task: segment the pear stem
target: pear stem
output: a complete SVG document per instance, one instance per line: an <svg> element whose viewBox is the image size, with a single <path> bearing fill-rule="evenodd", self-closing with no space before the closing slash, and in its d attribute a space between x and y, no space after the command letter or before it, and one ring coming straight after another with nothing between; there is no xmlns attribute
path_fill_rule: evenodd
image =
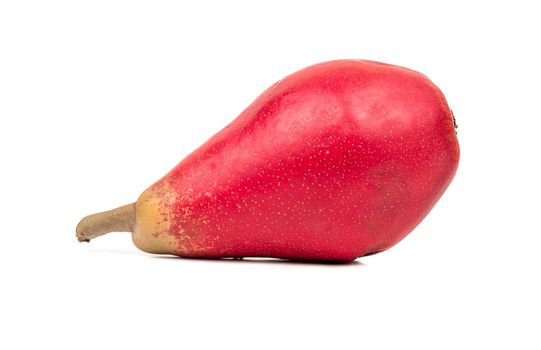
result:
<svg viewBox="0 0 541 350"><path fill-rule="evenodd" d="M112 210L98 213L84 217L77 226L76 231L76 236L79 242L88 242L92 239L110 232L132 232L135 221L135 202Z"/></svg>

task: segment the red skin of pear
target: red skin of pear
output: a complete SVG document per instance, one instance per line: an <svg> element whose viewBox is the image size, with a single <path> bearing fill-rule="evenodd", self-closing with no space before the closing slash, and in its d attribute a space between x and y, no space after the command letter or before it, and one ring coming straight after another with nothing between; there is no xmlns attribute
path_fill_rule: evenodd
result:
<svg viewBox="0 0 541 350"><path fill-rule="evenodd" d="M423 74L401 67L364 60L338 60L314 65L292 74L270 87L231 123L183 160L169 173L150 188L158 196L165 188L174 195L160 202L171 221L167 234L175 237L174 254L187 257L210 258L241 257L271 257L293 259L347 261L389 249L414 229L430 211L453 179L459 162L459 148L452 114L441 91Z"/></svg>

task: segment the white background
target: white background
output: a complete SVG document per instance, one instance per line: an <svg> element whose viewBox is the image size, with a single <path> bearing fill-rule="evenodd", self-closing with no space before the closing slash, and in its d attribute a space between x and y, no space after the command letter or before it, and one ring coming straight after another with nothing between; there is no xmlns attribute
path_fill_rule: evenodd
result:
<svg viewBox="0 0 541 350"><path fill-rule="evenodd" d="M194 349L461 349L474 348L537 349L541 348L540 227L540 70L539 34L541 26L535 2L403 2L370 1L289 2L121 1L0 1L0 73L1 231L0 348L147 349L171 348ZM364 58L402 65L425 73L443 90L458 120L462 157L457 176L437 206L412 234L392 250L345 265L321 265L275 262L200 261L152 256L136 250L127 233L110 234L89 244L77 244L73 231L81 216L135 201L141 192L242 111L264 89L287 74L317 62L341 58Z"/></svg>

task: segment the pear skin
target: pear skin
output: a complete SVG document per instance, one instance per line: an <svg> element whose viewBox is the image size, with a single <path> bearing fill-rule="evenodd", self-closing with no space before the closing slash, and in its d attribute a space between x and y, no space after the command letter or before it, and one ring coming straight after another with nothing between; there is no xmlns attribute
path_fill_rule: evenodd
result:
<svg viewBox="0 0 541 350"><path fill-rule="evenodd" d="M457 170L460 153L453 115L441 91L426 76L406 68L364 60L340 60L318 64L296 72L273 85L262 94L232 122L184 159L173 169L144 192L135 203L84 218L76 229L79 241L88 241L110 231L131 231L134 244L144 252L200 258L272 257L285 259L351 261L359 257L385 251L403 239L426 217L450 184Z"/></svg>

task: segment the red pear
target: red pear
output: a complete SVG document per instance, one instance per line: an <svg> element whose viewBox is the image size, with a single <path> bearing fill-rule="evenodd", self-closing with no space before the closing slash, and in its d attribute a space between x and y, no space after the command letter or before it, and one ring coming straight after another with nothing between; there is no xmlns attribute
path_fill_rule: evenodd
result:
<svg viewBox="0 0 541 350"><path fill-rule="evenodd" d="M77 237L84 242L110 231L130 231L135 245L146 252L202 258L248 257L271 257L293 259L347 261L386 250L401 240L417 226L439 199L455 175L459 160L459 149L453 116L441 91L424 75L406 68L364 60L340 60L315 65L296 72L270 87L232 122L183 160L171 171L145 191L134 204L83 218L77 228Z"/></svg>

